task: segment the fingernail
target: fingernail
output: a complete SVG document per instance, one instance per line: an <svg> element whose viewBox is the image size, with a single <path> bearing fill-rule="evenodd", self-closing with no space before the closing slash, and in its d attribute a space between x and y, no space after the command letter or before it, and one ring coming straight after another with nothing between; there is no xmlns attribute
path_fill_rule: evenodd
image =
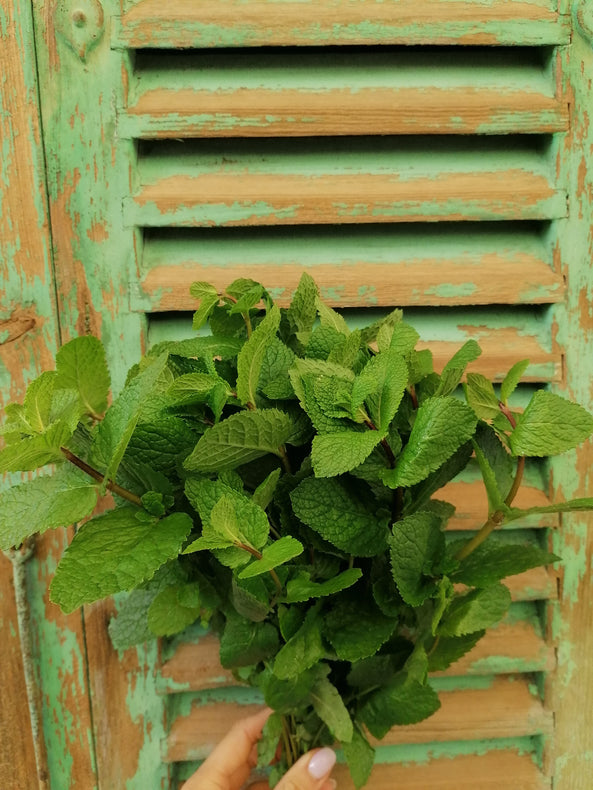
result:
<svg viewBox="0 0 593 790"><path fill-rule="evenodd" d="M337 786L337 781L333 779L329 779L327 785L328 786L332 788L332 790L336 790Z"/></svg>
<svg viewBox="0 0 593 790"><path fill-rule="evenodd" d="M331 748L323 748L314 754L309 763L308 767L308 771L311 776L316 779L321 779L329 773L336 763L336 754Z"/></svg>

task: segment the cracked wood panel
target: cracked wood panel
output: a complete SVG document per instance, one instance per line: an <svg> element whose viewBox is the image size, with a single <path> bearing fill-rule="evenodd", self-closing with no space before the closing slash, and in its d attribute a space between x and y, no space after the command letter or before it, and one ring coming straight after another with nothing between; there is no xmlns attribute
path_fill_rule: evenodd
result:
<svg viewBox="0 0 593 790"><path fill-rule="evenodd" d="M565 356L564 378L555 388L593 410L593 267L593 171L591 160L593 149L593 42L590 3L585 0L575 0L571 4L576 24L572 46L562 51L559 66L564 91L571 108L571 132L559 140L558 151L559 178L566 185L569 197L568 219L557 224L557 256L561 271L567 278L567 297L564 304L554 308L556 340L562 345ZM563 515L561 528L553 535L553 550L564 559L560 574L560 600L549 611L550 635L557 645L558 670L548 681L548 701L555 714L556 727L553 747L546 756L554 774L554 787L558 790L589 790L593 773L593 666L591 659L593 653L593 576L591 572L593 553L593 519L591 514L574 514ZM555 458L551 466L554 496L559 498L592 494L593 488L593 444L588 442L567 458Z"/></svg>
<svg viewBox="0 0 593 790"><path fill-rule="evenodd" d="M0 403L21 399L28 383L44 369L53 367L53 357L59 344L59 330L55 303L45 177L36 78L33 27L30 3L10 0L0 18L0 72L3 76L0 118L0 274L3 296L0 318ZM65 530L54 530L37 539L34 558L25 567L36 690L40 709L41 753L47 764L36 768L22 662L11 564L0 555L0 621L3 635L0 659L0 685L2 689L2 714L0 720L0 774L3 786L25 790L46 786L43 782L84 790L95 787L94 757L88 694L83 626L80 612L65 617L48 599L47 587L56 562L64 547ZM18 475L12 475L11 482L18 483Z"/></svg>
<svg viewBox="0 0 593 790"><path fill-rule="evenodd" d="M118 122L118 134L139 138L182 137L263 137L349 135L366 134L371 128L374 134L469 134L550 133L567 130L568 108L556 95L556 85L539 49L505 49L494 58L491 50L476 48L460 51L455 49L387 51L328 48L307 50L244 50L240 56L223 51L137 54L128 99Z"/></svg>
<svg viewBox="0 0 593 790"><path fill-rule="evenodd" d="M558 14L558 0L448 0L389 0L379 3L374 0L258 0L247 3L237 0L172 0L164 6L159 0L128 0L124 5L120 28L115 39L116 45L134 47L233 47L291 45L396 44L441 44L532 45L566 43L570 34L570 19Z"/></svg>
<svg viewBox="0 0 593 790"><path fill-rule="evenodd" d="M77 8L54 0L42 0L33 4L40 77L40 91L56 278L56 289L63 339L91 333L101 337L106 349L115 394L121 388L128 368L140 357L143 341L143 318L128 311L129 272L135 268L135 233L121 225L121 198L129 192L132 146L115 144L115 107L124 91L126 61L121 52L110 49L112 20L119 8L119 2L82 3L75 20L71 15ZM115 606L110 602L103 602L84 608L89 690L92 709L99 790L168 788L168 769L161 763L158 744L164 732L164 712L160 699L152 692L156 645L143 647L122 661L111 645L106 626ZM65 709L55 715L66 716Z"/></svg>
<svg viewBox="0 0 593 790"><path fill-rule="evenodd" d="M381 741L371 737L370 741L374 747L413 744L429 744L450 741L453 730L457 742L542 735L551 736L553 724L551 712L545 710L538 694L533 688L529 678L520 676L504 676L480 682L475 686L440 690L441 707L432 717L412 726L398 726L391 729ZM165 759L172 762L205 759L238 718L255 713L261 709L261 705L223 702L211 698L206 700L197 699L187 714L179 716L172 725L165 749Z"/></svg>

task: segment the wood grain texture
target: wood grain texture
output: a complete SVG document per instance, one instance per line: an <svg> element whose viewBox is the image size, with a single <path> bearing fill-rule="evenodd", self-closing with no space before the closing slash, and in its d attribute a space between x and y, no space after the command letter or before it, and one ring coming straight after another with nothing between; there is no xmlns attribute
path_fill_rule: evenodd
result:
<svg viewBox="0 0 593 790"><path fill-rule="evenodd" d="M367 134L370 128L376 134L553 133L567 129L568 110L553 97L524 90L506 91L469 86L446 89L416 88L376 88L320 90L291 89L273 90L240 88L236 90L162 89L143 92L120 123L121 134L139 138L254 137L331 136Z"/></svg>
<svg viewBox="0 0 593 790"><path fill-rule="evenodd" d="M403 178L398 174L318 174L310 175L234 172L205 173L195 177L183 175L164 177L154 183L144 183L133 198L124 200L124 210L127 223L145 226L214 226L410 222L561 218L566 215L566 197L544 176L518 168L504 171L436 174L432 177L410 176Z"/></svg>
<svg viewBox="0 0 593 790"><path fill-rule="evenodd" d="M306 5L306 13L300 0L258 0L247 4L237 0L219 0L215 3L204 0L173 0L165 6L157 0L142 0L130 3L122 18L117 40L119 44L134 47L182 47L338 44L538 44L567 42L569 30L568 22L560 17L552 0L525 2L521 0L458 0L444 3L437 0L406 0L378 3L373 0L316 0Z"/></svg>
<svg viewBox="0 0 593 790"><path fill-rule="evenodd" d="M373 746L383 746L448 742L454 732L456 741L504 738L551 734L553 721L550 712L544 710L541 700L530 692L528 678L510 676L497 678L486 688L440 691L441 708L431 717L416 725L393 727L381 741L371 738ZM229 730L237 719L257 712L261 707L211 701L207 704L194 705L189 713L176 719L169 733L165 750L165 759L172 762L204 759Z"/></svg>

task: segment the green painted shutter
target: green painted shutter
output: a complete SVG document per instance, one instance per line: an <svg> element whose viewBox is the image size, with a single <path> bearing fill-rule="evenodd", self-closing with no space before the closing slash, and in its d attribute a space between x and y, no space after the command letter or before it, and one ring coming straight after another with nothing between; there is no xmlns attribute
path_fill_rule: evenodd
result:
<svg viewBox="0 0 593 790"><path fill-rule="evenodd" d="M34 7L57 302L62 338L91 331L104 337L117 385L144 345L188 332L189 283L202 278L222 286L240 275L262 280L281 302L289 297L305 267L319 282L325 297L354 323L390 306L401 305L442 364L466 338L477 338L485 352L473 369L500 378L518 359L532 360L515 400L518 407L541 385L569 391L591 406L586 328L590 326L591 190L588 114L593 66L590 5L566 0L142 0L84 0L72 5L45 0ZM585 516L515 522L508 535L542 545L550 543L568 562L561 576L539 569L512 579L513 605L509 617L465 658L434 681L442 691L443 709L421 725L393 730L383 743L369 789L551 788L589 790L586 765L593 746L584 719L572 719L587 688L593 697L593 675L584 658L593 641L586 627L587 565L593 553ZM111 608L103 603L84 610L88 676L98 786L107 790L177 787L241 713L258 703L255 693L238 686L218 664L216 640L198 632L117 656L109 646L105 627ZM533 462L527 470L524 504L591 491L587 450L550 464ZM472 470L448 487L448 498L458 507L451 529L466 532L480 525L487 507Z"/></svg>

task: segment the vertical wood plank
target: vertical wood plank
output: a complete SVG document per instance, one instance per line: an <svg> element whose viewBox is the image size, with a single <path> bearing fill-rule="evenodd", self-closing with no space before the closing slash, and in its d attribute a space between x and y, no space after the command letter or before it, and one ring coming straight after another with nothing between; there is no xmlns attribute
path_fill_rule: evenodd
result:
<svg viewBox="0 0 593 790"><path fill-rule="evenodd" d="M593 20L588 0L573 0L575 27L573 42L562 54L558 72L571 109L571 130L559 148L558 161L561 176L567 187L569 202L569 218L558 223L557 258L568 285L566 304L554 308L556 339L565 350L565 393L592 409L593 403L593 131L593 24L589 33L578 25L578 14ZM555 712L556 729L551 763L555 790L589 790L593 773L593 610L593 575L591 571L593 552L593 516L589 514L570 514L562 517L562 524L554 539L554 551L563 558L559 604L553 608L550 629L557 645L558 671L548 682L548 695ZM593 447L590 441L581 449L555 460L552 465L554 493L559 499L593 493Z"/></svg>
<svg viewBox="0 0 593 790"><path fill-rule="evenodd" d="M119 0L66 4L57 0L42 0L34 4L40 79L41 111L43 121L58 306L63 339L90 333L101 338L106 348L114 392L121 388L128 368L139 358L143 343L143 317L129 311L130 274L135 271L135 237L133 229L124 227L121 210L122 198L130 192L130 165L134 155L133 144L116 140L116 108L122 104L126 81L125 55L110 48L112 19L119 11ZM85 630L99 786L102 790L143 790L169 787L169 769L161 761L160 742L164 732L164 700L154 692L155 647L128 652L120 658L112 648L106 628L114 606L108 601L84 608Z"/></svg>
<svg viewBox="0 0 593 790"><path fill-rule="evenodd" d="M42 370L52 366L59 339L52 266L43 154L39 116L35 49L31 3L24 0L10 0L0 8L0 277L3 298L0 313L0 405L22 398L27 384ZM65 786L87 790L95 786L94 761L87 685L83 628L80 614L65 616L47 601L50 556L63 550L63 530L46 534L38 541L36 555L26 566L26 597L30 609L35 677L42 704L41 719L51 787ZM0 718L0 774L2 787L27 789L38 785L20 647L11 564L0 555L0 687L2 691L2 714Z"/></svg>

